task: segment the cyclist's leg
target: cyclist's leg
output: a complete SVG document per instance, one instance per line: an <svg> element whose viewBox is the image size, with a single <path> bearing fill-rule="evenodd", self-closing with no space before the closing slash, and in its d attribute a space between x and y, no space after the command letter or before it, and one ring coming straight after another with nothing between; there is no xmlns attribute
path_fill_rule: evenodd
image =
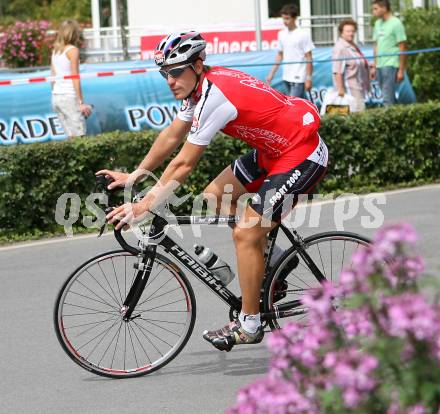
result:
<svg viewBox="0 0 440 414"><path fill-rule="evenodd" d="M269 226L262 226L262 216L247 205L238 224L234 228L234 241L236 246L239 281L242 295L242 310L238 319L233 321L221 329L212 331L205 331L203 337L218 349L229 351L234 345L243 344L255 344L261 342L264 336L260 318L260 294L264 271L264 258L262 246L267 234L277 223L268 222Z"/></svg>
<svg viewBox="0 0 440 414"><path fill-rule="evenodd" d="M265 244L267 234L279 223L268 220L264 220L261 214L252 207L248 205L233 232L234 240L236 248L237 260L237 265L240 287L242 295L242 310L245 315L255 315L259 313L260 305L260 291L264 273L264 253L260 245Z"/></svg>
<svg viewBox="0 0 440 414"><path fill-rule="evenodd" d="M248 193L246 189L233 173L231 167L228 166L207 186L203 192L203 197L207 200L208 208L216 212L214 214L235 215L237 206L237 201L243 194Z"/></svg>
<svg viewBox="0 0 440 414"><path fill-rule="evenodd" d="M260 187L262 182L265 177L264 171L259 166L257 160L257 150L253 150L235 160L231 165L227 167L207 186L203 193L205 198L208 202L208 207L216 211L216 214L232 215L236 214L237 204L238 199L243 195L247 193L253 193Z"/></svg>
<svg viewBox="0 0 440 414"><path fill-rule="evenodd" d="M283 209L284 202L288 200L289 206L293 208L299 195L309 193L322 178L326 170L326 155L322 163L313 161L313 154L292 168L287 157L285 166L274 163L273 168L274 174L269 173L258 191L258 197L253 197L252 202L246 209L238 224L234 229L234 240L236 245L239 281L242 293L242 311L238 320L217 331L205 331L204 338L221 350L230 350L234 345L241 344L257 343L261 341L263 336L261 325L255 330L255 321L259 322L260 292L264 269L263 252L261 248L262 240L265 240L267 233L280 222L282 213L287 209ZM326 150L325 144L318 143L319 153ZM253 330L248 330L247 326L252 326ZM250 317L250 321L246 322L246 317Z"/></svg>
<svg viewBox="0 0 440 414"><path fill-rule="evenodd" d="M236 246L239 281L242 293L242 309L245 314L254 314L259 312L259 295L264 269L263 255L261 249L257 249L269 231L273 229L281 220L282 216L295 206L300 195L311 192L323 177L327 167L307 159L283 173L269 174L258 192L259 200L254 197L245 214L234 230L234 239ZM292 266L298 265L297 260ZM253 221L254 225L249 224Z"/></svg>

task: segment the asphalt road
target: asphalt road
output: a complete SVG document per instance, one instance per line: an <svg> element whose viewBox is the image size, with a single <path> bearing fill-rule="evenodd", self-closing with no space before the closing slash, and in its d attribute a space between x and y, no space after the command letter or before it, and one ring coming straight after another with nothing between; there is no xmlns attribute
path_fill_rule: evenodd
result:
<svg viewBox="0 0 440 414"><path fill-rule="evenodd" d="M264 343L256 346L238 347L229 353L220 353L201 338L201 331L223 326L228 319L226 306L190 275L197 298L198 314L193 334L186 347L178 357L160 371L140 378L127 380L112 380L96 376L78 367L64 354L54 334L52 314L55 297L64 279L82 262L99 253L118 247L111 234L99 239L93 236L28 243L0 249L0 282L1 331L0 352L0 413L174 413L189 414L222 413L235 402L237 390L265 373L268 362L268 353ZM419 249L426 261L427 273L440 274L439 235L440 186L431 186L387 193L382 197L385 204L378 206L382 213L365 203L364 199L359 200L360 210L354 215L347 203L323 202L318 222L316 211L311 222L309 211L304 209L306 221L298 227L301 234L306 235L343 226L345 230L357 232L368 236L373 234L375 228L365 228L365 224L376 226L381 223L381 213L386 223L405 220L414 225L420 237ZM224 259L234 264L234 253L228 228L203 227L202 243L210 246ZM185 228L183 246L189 250L194 242L190 228ZM232 289L237 292L237 282L233 281ZM351 209L356 207L356 199L352 199ZM319 226L310 229L310 224Z"/></svg>

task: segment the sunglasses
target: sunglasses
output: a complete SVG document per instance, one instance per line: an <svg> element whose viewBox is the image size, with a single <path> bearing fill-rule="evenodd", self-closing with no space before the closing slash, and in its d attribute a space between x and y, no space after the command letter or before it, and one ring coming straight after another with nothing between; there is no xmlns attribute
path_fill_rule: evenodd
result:
<svg viewBox="0 0 440 414"><path fill-rule="evenodd" d="M184 64L186 65L179 66L168 70L160 69L159 72L163 77L167 80L169 76L170 76L175 79L181 76L187 67L192 67L194 71L195 70L193 66L193 64Z"/></svg>

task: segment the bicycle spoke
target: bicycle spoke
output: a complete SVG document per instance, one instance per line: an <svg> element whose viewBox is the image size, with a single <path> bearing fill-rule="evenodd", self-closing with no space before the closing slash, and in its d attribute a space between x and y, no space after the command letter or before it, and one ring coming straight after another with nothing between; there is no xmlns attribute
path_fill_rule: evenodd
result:
<svg viewBox="0 0 440 414"><path fill-rule="evenodd" d="M97 313L104 313L114 315L119 315L116 313L117 314L113 313L90 308L84 306L76 305L66 302L65 301L64 305L67 305L75 307L84 309L89 310L95 311Z"/></svg>
<svg viewBox="0 0 440 414"><path fill-rule="evenodd" d="M162 268L153 278L148 281L148 286L147 284L146 289L151 286L154 282L165 269L166 268ZM156 265L156 270L159 267L157 263ZM173 280L173 277L172 278Z"/></svg>
<svg viewBox="0 0 440 414"><path fill-rule="evenodd" d="M124 356L123 361L124 361L123 366L124 372L126 369L126 354L127 336L127 324L124 324Z"/></svg>
<svg viewBox="0 0 440 414"><path fill-rule="evenodd" d="M90 343L96 339L103 335L106 335L117 322L116 320L110 327L105 329L100 333L88 341L84 344L76 348L78 352L81 348L83 348ZM86 358L87 358L90 356L88 355Z"/></svg>
<svg viewBox="0 0 440 414"><path fill-rule="evenodd" d="M106 276L101 267L100 263L98 261L98 267L100 268L101 272L103 275L107 283L110 288L110 289L113 294L113 298L114 298L116 303L117 303L120 307L122 303L120 304L118 304L117 296L116 295L113 290L113 289L108 280Z"/></svg>
<svg viewBox="0 0 440 414"><path fill-rule="evenodd" d="M114 263L113 258L111 258L112 266L113 266L114 274L116 282L118 288L119 296L120 294L121 303L123 303L124 299L122 298L122 294L120 288L117 276L116 269Z"/></svg>
<svg viewBox="0 0 440 414"><path fill-rule="evenodd" d="M117 307L120 307L120 305L110 293L106 290L92 274L86 269L86 271L95 281L109 296L112 300L116 303Z"/></svg>
<svg viewBox="0 0 440 414"><path fill-rule="evenodd" d="M102 361L107 353L112 343L116 336L120 331L120 327L122 323L122 321L121 320L119 328L115 333L115 334L112 339L111 339L109 343L100 360L99 360L97 365L100 365Z"/></svg>
<svg viewBox="0 0 440 414"><path fill-rule="evenodd" d="M157 296L155 296L151 298L150 297L150 301L156 299L160 297L162 297L168 294L176 291L181 290L181 287L179 286L170 291L168 291L164 293Z"/></svg>
<svg viewBox="0 0 440 414"><path fill-rule="evenodd" d="M103 304L108 306L112 309L117 310L119 309L116 308L112 305L110 305L106 302L101 301L96 299L94 299L86 295L85 295L72 291L72 289L69 293L80 296L81 297L86 298L95 302Z"/></svg>
<svg viewBox="0 0 440 414"><path fill-rule="evenodd" d="M142 318L143 320L150 321L160 322L174 324L183 325L187 325L184 323L182 323L171 321L160 320L148 318Z"/></svg>
<svg viewBox="0 0 440 414"><path fill-rule="evenodd" d="M147 310L150 312L159 312L164 313L162 312L173 313L188 313L188 310ZM145 311L144 309L143 311L139 311L141 312Z"/></svg>
<svg viewBox="0 0 440 414"><path fill-rule="evenodd" d="M98 312L86 312L82 313L66 314L63 313L63 318L68 317L78 316L89 315L94 315L103 313L110 314L116 316L116 314L113 314L109 312L96 311Z"/></svg>
<svg viewBox="0 0 440 414"><path fill-rule="evenodd" d="M321 252L318 244L317 246L318 250L322 266L322 269L324 273L325 278L327 279L326 273L325 270L325 266L324 266L322 257Z"/></svg>
<svg viewBox="0 0 440 414"><path fill-rule="evenodd" d="M95 322L92 322L83 324L75 325L68 327L64 326L65 331L66 330L68 329L72 329L74 328L86 326L94 324L101 323L108 321L115 318L108 318L108 319Z"/></svg>
<svg viewBox="0 0 440 414"><path fill-rule="evenodd" d="M135 351L132 337L130 330L130 325L128 325L128 330L130 337L130 341L132 346L133 352L135 358L136 366L139 366L138 359L137 361L137 356Z"/></svg>
<svg viewBox="0 0 440 414"><path fill-rule="evenodd" d="M162 307L177 303L182 302L186 302L186 299L184 298L172 302L166 303L168 304L159 305L155 307L149 309L139 310L137 311L142 312L146 312L156 310Z"/></svg>
<svg viewBox="0 0 440 414"><path fill-rule="evenodd" d="M179 286L175 288L162 294L153 297L149 297L148 300L151 301L160 297L162 297L170 293L174 292L178 290L181 290L181 287ZM137 306L142 305L146 302L147 302L147 299L146 299Z"/></svg>
<svg viewBox="0 0 440 414"><path fill-rule="evenodd" d="M147 340L156 350L161 356L162 358L163 356L162 352L157 348L157 347L145 334L142 330L141 328L135 320L133 320L134 325L139 329L139 331Z"/></svg>
<svg viewBox="0 0 440 414"><path fill-rule="evenodd" d="M75 335L75 338L78 338L88 332L89 332L94 329L97 328L98 323L94 324L96 325L90 327L83 331ZM99 322L99 324L101 324L111 320L115 320L115 318L110 318L103 322Z"/></svg>
<svg viewBox="0 0 440 414"><path fill-rule="evenodd" d="M77 282L93 294L108 305L109 307L113 307L114 306L109 303L103 298L98 295L79 280L77 280Z"/></svg>
<svg viewBox="0 0 440 414"><path fill-rule="evenodd" d="M135 323L136 325L147 332L151 335L158 339L162 342L167 344L170 348L171 347L173 346L167 342L156 335L150 331L146 328L142 326L136 322Z"/></svg>
<svg viewBox="0 0 440 414"><path fill-rule="evenodd" d="M157 324L142 318L139 319L144 320L149 323L153 325L170 333L176 336L181 336L175 332L170 330L166 328L164 328Z"/></svg>
<svg viewBox="0 0 440 414"><path fill-rule="evenodd" d="M141 306L144 303L148 301L148 299L164 286L168 283L174 278L172 277L169 279L158 288L149 296L142 302L137 306Z"/></svg>
<svg viewBox="0 0 440 414"><path fill-rule="evenodd" d="M341 268L342 270L344 261L345 256L346 242L346 240L344 240L344 246L342 255Z"/></svg>
<svg viewBox="0 0 440 414"><path fill-rule="evenodd" d="M111 370L113 367L114 360L116 352L117 346L118 344L121 331L122 323L123 323L122 320L118 331L118 336L116 341L114 350L112 358L110 365Z"/></svg>
<svg viewBox="0 0 440 414"><path fill-rule="evenodd" d="M144 347L139 339L139 338L136 333L133 326L131 328L137 340L149 362L150 364L151 362L151 361Z"/></svg>
<svg viewBox="0 0 440 414"><path fill-rule="evenodd" d="M332 244L332 240L330 240L330 256L331 254L330 261L330 279L332 283L333 281L333 255Z"/></svg>
<svg viewBox="0 0 440 414"><path fill-rule="evenodd" d="M311 288L311 286L303 280L299 276L292 272L293 275L298 279L305 285L309 288ZM292 286L294 286L300 289L300 287L295 285ZM289 284L291 283L287 282L289 286Z"/></svg>

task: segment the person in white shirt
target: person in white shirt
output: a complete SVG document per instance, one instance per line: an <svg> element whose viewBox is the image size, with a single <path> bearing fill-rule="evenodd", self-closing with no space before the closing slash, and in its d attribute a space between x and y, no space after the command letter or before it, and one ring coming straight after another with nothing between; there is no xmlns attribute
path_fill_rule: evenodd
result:
<svg viewBox="0 0 440 414"><path fill-rule="evenodd" d="M298 14L296 6L292 5L284 5L280 12L284 25L287 27L278 33L279 49L275 59L275 63L266 79L266 83L270 84L281 62L303 62L305 63L283 64L283 80L287 86L287 95L303 98L305 98L305 92L311 90L312 86L312 74L313 70L312 59L312 52L314 45L308 32L301 29L296 26L296 21Z"/></svg>
<svg viewBox="0 0 440 414"><path fill-rule="evenodd" d="M92 107L84 103L81 86L80 79L62 79L52 82L52 105L54 110L57 114L60 121L68 138L86 135L86 125L85 118L91 114ZM67 76L79 74L79 46L81 37L79 27L76 21L70 20L66 20L60 25L54 47L51 64L51 76Z"/></svg>

